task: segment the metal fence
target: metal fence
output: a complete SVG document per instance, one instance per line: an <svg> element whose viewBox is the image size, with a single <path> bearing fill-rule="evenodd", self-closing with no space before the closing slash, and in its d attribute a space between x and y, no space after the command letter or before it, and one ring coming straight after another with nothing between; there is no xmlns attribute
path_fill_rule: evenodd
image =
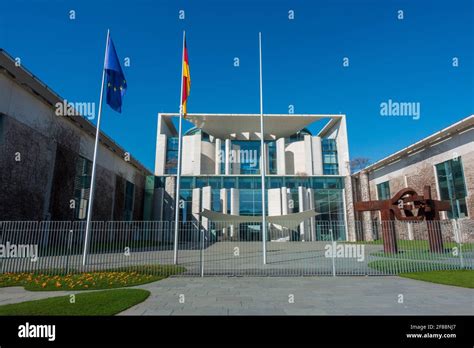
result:
<svg viewBox="0 0 474 348"><path fill-rule="evenodd" d="M176 251L177 263L185 269L180 275L195 276L229 275L234 276L373 275L389 275L407 272L474 268L474 226L454 220L411 222L390 221L371 225L374 240L351 242L345 241L346 227L343 222L308 221L291 230L283 225L268 224L266 247L266 264L264 264L261 224L217 222L206 221L179 223L177 249L174 249L174 223L153 221L112 222L92 222L89 247L85 266L83 261L85 221L44 221L40 222L14 221L0 222L0 272L68 273L131 269L142 272L176 273L172 267ZM396 252L387 248L387 236L382 233L384 225L392 231L396 241ZM357 221L354 227L357 236L364 236L363 224Z"/></svg>

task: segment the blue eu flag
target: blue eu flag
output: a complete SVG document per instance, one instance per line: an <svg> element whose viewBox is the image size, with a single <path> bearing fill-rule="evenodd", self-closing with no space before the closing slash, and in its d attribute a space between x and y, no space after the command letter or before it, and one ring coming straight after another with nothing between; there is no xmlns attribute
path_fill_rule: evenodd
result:
<svg viewBox="0 0 474 348"><path fill-rule="evenodd" d="M106 100L108 105L117 112L121 113L122 105L122 100L125 94L127 88L127 84L112 40L109 36L107 51L107 55L105 64L105 68L107 77L106 94Z"/></svg>

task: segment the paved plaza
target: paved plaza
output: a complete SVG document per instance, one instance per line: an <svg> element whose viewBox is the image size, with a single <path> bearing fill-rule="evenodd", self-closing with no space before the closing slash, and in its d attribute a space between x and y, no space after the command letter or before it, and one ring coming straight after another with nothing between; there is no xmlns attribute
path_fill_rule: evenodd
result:
<svg viewBox="0 0 474 348"><path fill-rule="evenodd" d="M140 287L149 290L153 293L146 301L121 313L123 315L470 315L474 314L474 290L396 277L379 277L234 277L170 278ZM403 295L403 303L399 303L400 295ZM293 298L294 303L290 303Z"/></svg>
<svg viewBox="0 0 474 348"><path fill-rule="evenodd" d="M149 290L151 294L147 300L121 313L121 315L474 315L474 290L425 282L397 277L379 277L206 277L202 278L174 277L136 287ZM0 288L0 305L65 295L80 291L27 291L20 287ZM403 303L399 303L400 295L403 295Z"/></svg>

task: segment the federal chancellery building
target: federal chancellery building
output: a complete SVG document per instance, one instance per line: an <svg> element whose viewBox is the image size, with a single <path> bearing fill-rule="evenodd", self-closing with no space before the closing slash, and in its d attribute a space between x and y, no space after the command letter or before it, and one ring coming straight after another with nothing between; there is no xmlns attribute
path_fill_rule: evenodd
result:
<svg viewBox="0 0 474 348"><path fill-rule="evenodd" d="M339 240L354 239L354 231L347 228L348 211L353 206L349 162L349 154L345 115L267 114L264 118L266 177L267 216L291 216L295 213L311 210L316 211L318 215L298 225L297 234L293 239L311 241L325 239L321 234L326 233L319 222L334 222L333 236ZM201 221L200 212L205 209L232 216L249 217L262 216L261 170L260 155L261 147L259 114L188 114L186 119L194 126L183 133L182 154L182 169L180 183L180 221ZM174 215L178 150L178 132L172 119L179 115L160 113L158 119L154 177L148 177L146 189L145 220L174 221ZM232 231L236 238L256 240L260 237L260 223L239 224L238 231Z"/></svg>
<svg viewBox="0 0 474 348"><path fill-rule="evenodd" d="M471 226L474 211L472 193L474 189L474 117L470 116L350 175L348 139L345 115L289 114L265 114L264 121L266 171L265 175L266 195L266 213L269 218L281 216L290 219L302 212L315 211L317 215L295 225L287 239L305 241L328 240L328 225L335 240L371 240L378 237L374 222L381 217L377 212L358 213L354 211L354 202L361 201L387 199L404 187L414 188L422 194L424 185L431 185L433 198L451 201L451 211L441 213L443 219L463 219ZM211 222L200 214L204 210L215 212L215 220L238 219L240 223L232 225L231 236L240 240L261 240L261 224L257 222L262 215L260 144L260 114L188 114L185 121L192 123L183 134L179 221L197 223L216 235L222 232L213 228ZM175 206L178 150L178 131L174 121L179 114L159 113L158 118L154 175L147 178L144 204L145 220L175 221ZM270 227L268 240L276 240L279 235L272 234ZM278 230L286 224L270 224Z"/></svg>

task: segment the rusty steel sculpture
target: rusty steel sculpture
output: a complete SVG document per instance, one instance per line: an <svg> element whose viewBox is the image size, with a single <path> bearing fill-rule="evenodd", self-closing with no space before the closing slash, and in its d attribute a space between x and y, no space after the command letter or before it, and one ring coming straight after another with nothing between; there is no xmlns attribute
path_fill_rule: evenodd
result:
<svg viewBox="0 0 474 348"><path fill-rule="evenodd" d="M413 188L404 188L394 195L391 199L375 201L367 201L355 203L355 210L360 212L369 211L380 211L381 215L383 244L385 253L398 253L397 241L393 221L396 219L402 221L427 221L427 228L430 252L444 252L441 229L439 223L436 222L440 220L440 211L445 211L450 210L450 202L437 200L432 198L430 186L425 186L421 197Z"/></svg>

